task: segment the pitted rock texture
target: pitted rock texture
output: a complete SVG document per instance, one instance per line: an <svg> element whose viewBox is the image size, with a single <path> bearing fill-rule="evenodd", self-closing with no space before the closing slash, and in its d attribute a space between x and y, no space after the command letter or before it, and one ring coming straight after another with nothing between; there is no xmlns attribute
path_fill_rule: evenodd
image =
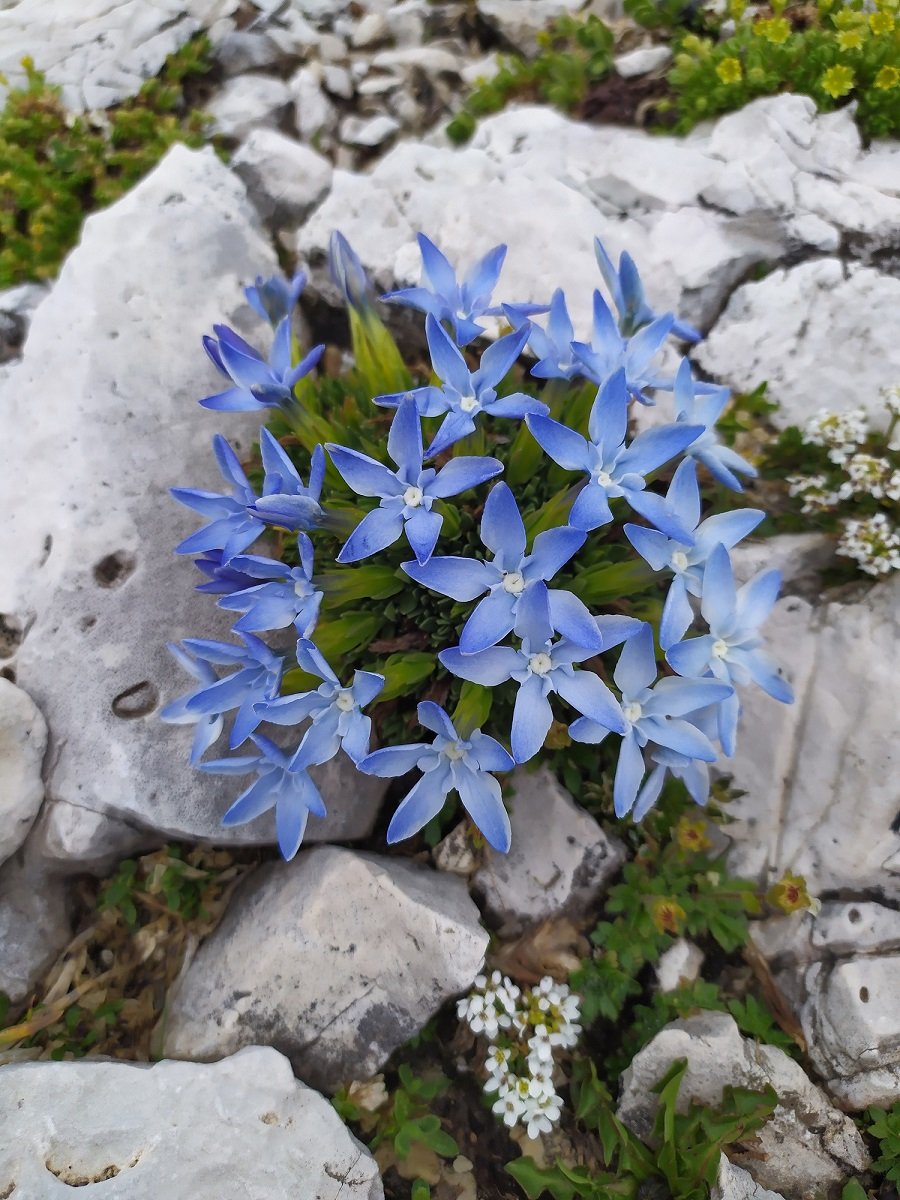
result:
<svg viewBox="0 0 900 1200"><path fill-rule="evenodd" d="M72 937L72 922L69 914L66 884L37 861L27 846L0 867L0 988L15 1005L26 999Z"/></svg>
<svg viewBox="0 0 900 1200"><path fill-rule="evenodd" d="M865 1170L869 1160L862 1138L852 1121L830 1104L824 1092L813 1084L800 1066L780 1049L742 1037L732 1016L711 1012L670 1023L640 1051L622 1077L618 1115L642 1139L650 1136L658 1098L650 1089L677 1059L686 1058L688 1065L678 1097L679 1111L686 1111L692 1099L716 1107L721 1101L723 1088L727 1085L759 1090L771 1084L780 1100L773 1115L757 1136L758 1142L746 1155L732 1154L733 1160L748 1171L760 1186L781 1192L790 1200L804 1200L809 1195L819 1195L839 1186L850 1172Z"/></svg>
<svg viewBox="0 0 900 1200"><path fill-rule="evenodd" d="M105 1200L300 1200L384 1200L376 1161L345 1127L326 1099L293 1077L288 1061L271 1048L254 1046L213 1065L164 1061L149 1065L109 1061L27 1062L0 1068L0 1109L4 1114L4 1136L0 1144L0 1195L46 1200L68 1196L75 1187L83 1200L101 1197Z"/></svg>
<svg viewBox="0 0 900 1200"><path fill-rule="evenodd" d="M390 858L330 847L302 851L294 863L262 866L235 894L223 921L202 947L170 996L164 1032L164 1053L177 1058L207 1059L221 1057L250 1042L266 1042L288 1055L301 1079L332 1092L343 1083L373 1075L395 1049L419 1031L445 1001L468 990L482 966L488 938L478 921L478 912L460 879Z"/></svg>
<svg viewBox="0 0 900 1200"><path fill-rule="evenodd" d="M196 402L217 387L217 376L201 351L200 338L217 320L236 325L265 346L267 337L242 298L241 285L276 269L275 255L240 182L209 149L198 153L177 145L147 178L117 204L87 220L80 245L65 263L56 287L36 311L23 356L0 387L0 406L8 416L0 456L0 499L7 514L0 585L0 612L11 637L17 680L41 708L51 732L45 784L50 804L68 806L52 856L58 865L67 839L101 857L105 849L96 839L98 814L169 837L248 845L275 841L271 817L227 831L219 824L241 781L200 774L187 765L193 726L168 726L159 721L160 706L194 685L166 651L166 643L190 636L229 639L231 617L193 589L197 578L189 560L173 554L174 546L201 523L167 494L173 484L221 490L210 441L220 427L241 455L248 454L259 418L233 413L223 422ZM366 778L335 760L318 775L330 816L310 823L307 839L364 837L372 828L385 784ZM81 812L91 827L82 837L72 829Z"/></svg>
<svg viewBox="0 0 900 1200"><path fill-rule="evenodd" d="M608 835L584 809L577 805L546 768L531 773L521 768L511 777L509 803L513 848L505 855L486 850L486 859L471 882L488 916L507 933L518 933L524 926L574 910L582 912L603 894L625 860L625 848L619 840Z"/></svg>
<svg viewBox="0 0 900 1200"><path fill-rule="evenodd" d="M42 763L47 742L47 726L42 715L27 693L5 678L0 677L0 864L10 857L23 843L38 813L43 797Z"/></svg>

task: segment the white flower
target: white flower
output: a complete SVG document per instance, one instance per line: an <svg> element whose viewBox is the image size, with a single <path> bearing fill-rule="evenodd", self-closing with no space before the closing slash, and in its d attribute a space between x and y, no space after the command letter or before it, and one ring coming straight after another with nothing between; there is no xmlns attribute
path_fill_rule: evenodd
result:
<svg viewBox="0 0 900 1200"><path fill-rule="evenodd" d="M882 389L882 396L884 400L885 406L890 414L895 417L900 416L900 386L895 386Z"/></svg>
<svg viewBox="0 0 900 1200"><path fill-rule="evenodd" d="M494 1045L489 1046L485 1065L490 1074L503 1074L507 1072L509 1062L511 1055L511 1051Z"/></svg>
<svg viewBox="0 0 900 1200"><path fill-rule="evenodd" d="M862 520L852 520L845 522L844 531L836 549L836 553L856 560L861 570L876 577L900 569L900 536L890 524L885 514L879 513L872 517Z"/></svg>
<svg viewBox="0 0 900 1200"><path fill-rule="evenodd" d="M512 1128L524 1113L525 1109L525 1100L515 1091L509 1091L495 1102L492 1107L492 1112L502 1117L504 1124Z"/></svg>
<svg viewBox="0 0 900 1200"><path fill-rule="evenodd" d="M522 1115L526 1124L526 1131L529 1138L535 1138L541 1133L549 1133L552 1129L553 1124L559 1120L561 1113L561 1101L558 1095L552 1094L530 1099L525 1103Z"/></svg>
<svg viewBox="0 0 900 1200"><path fill-rule="evenodd" d="M802 498L803 502L801 511L805 514L827 511L835 506L841 499L840 493L828 489L826 476L822 475L808 476L788 476L786 480L789 487L789 495Z"/></svg>
<svg viewBox="0 0 900 1200"><path fill-rule="evenodd" d="M802 438L805 443L829 448L829 459L839 465L868 437L868 419L865 409L859 407L839 413L833 413L823 407L807 421L802 432Z"/></svg>
<svg viewBox="0 0 900 1200"><path fill-rule="evenodd" d="M845 466L850 482L841 486L842 499L854 494L870 495L876 499L883 499L895 485L894 476L898 474L894 470L889 460L863 453L858 453L851 456Z"/></svg>

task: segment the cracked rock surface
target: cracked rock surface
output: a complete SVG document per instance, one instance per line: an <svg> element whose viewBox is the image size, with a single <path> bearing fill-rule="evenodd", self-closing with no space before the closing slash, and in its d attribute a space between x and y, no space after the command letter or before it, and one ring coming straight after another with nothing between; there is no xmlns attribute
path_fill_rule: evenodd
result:
<svg viewBox="0 0 900 1200"><path fill-rule="evenodd" d="M44 795L44 788L41 774L42 762L47 741L47 727L42 715L27 693L6 678L0 677L0 864L10 857L24 841L36 817Z"/></svg>
<svg viewBox="0 0 900 1200"><path fill-rule="evenodd" d="M19 684L32 696L51 730L45 775L50 808L65 807L48 834L55 866L84 853L102 859L131 825L154 831L159 843L172 836L228 844L263 844L275 841L270 817L226 832L219 821L234 792L217 777L202 775L186 766L193 727L163 725L158 710L193 683L167 654L166 643L188 636L228 638L231 620L195 590L191 562L172 553L174 546L201 523L167 494L174 484L222 490L210 443L219 423L196 400L216 388L216 374L202 354L200 338L216 320L250 329L241 284L276 269L275 255L241 183L209 149L195 152L176 145L149 177L115 205L89 219L53 290L36 311L23 355L0 385L0 406L8 416L0 457L0 498L6 513L5 544L16 569L0 572L0 610ZM318 776L331 816L309 826L308 839L362 837L371 830L383 790L382 781L354 781L352 808L334 812L346 789L347 768L334 761ZM240 456L249 450L259 419L240 415L228 422L227 435Z"/></svg>
<svg viewBox="0 0 900 1200"><path fill-rule="evenodd" d="M757 1135L758 1144L745 1154L732 1155L737 1164L747 1170L760 1186L783 1193L789 1200L804 1200L841 1184L849 1173L866 1169L869 1159L862 1139L851 1119L833 1107L823 1091L812 1083L801 1067L778 1048L743 1037L729 1014L710 1012L670 1023L637 1054L630 1067L623 1073L618 1112L624 1123L642 1138L649 1136L658 1099L650 1090L677 1058L687 1058L688 1065L678 1098L679 1111L686 1111L692 1098L706 1105L718 1106L725 1085L760 1090L770 1084L780 1099L772 1117Z"/></svg>
<svg viewBox="0 0 900 1200"><path fill-rule="evenodd" d="M269 1047L253 1046L212 1065L166 1061L148 1065L108 1061L35 1062L6 1065L0 1071L0 1109L4 1114L4 1136L0 1145L0 1195L47 1198L68 1195L74 1187L85 1200L156 1200L160 1197L222 1200L384 1200L377 1164L364 1146L353 1137L324 1097L294 1078L288 1060Z"/></svg>
<svg viewBox="0 0 900 1200"><path fill-rule="evenodd" d="M373 1075L395 1049L417 1033L445 1001L468 990L483 963L489 937L479 924L477 910L460 879L397 860L329 846L301 852L293 863L261 866L235 893L223 922L203 945L171 994L164 1034L164 1053L178 1058L205 1059L221 1057L248 1043L265 1042L288 1054L299 1076L313 1085L333 1092L343 1083Z"/></svg>

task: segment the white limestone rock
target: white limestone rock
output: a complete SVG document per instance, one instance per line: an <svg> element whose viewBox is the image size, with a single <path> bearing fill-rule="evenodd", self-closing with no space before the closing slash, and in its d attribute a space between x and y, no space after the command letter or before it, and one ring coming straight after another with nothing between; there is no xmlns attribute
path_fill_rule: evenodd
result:
<svg viewBox="0 0 900 1200"><path fill-rule="evenodd" d="M0 105L9 89L25 82L22 57L30 57L51 83L60 85L65 106L75 112L106 108L136 94L145 80L159 72L166 58L196 34L238 7L238 0L81 0L75 5L66 0L22 0L0 13Z"/></svg>
<svg viewBox="0 0 900 1200"><path fill-rule="evenodd" d="M583 0L477 0L476 7L481 17L501 34L511 44L525 53L532 54L538 49L537 37L550 23L561 15L575 11L583 7Z"/></svg>
<svg viewBox="0 0 900 1200"><path fill-rule="evenodd" d="M632 78L651 73L667 66L673 57L671 47L664 45L647 45L617 56L613 60L614 69L623 78Z"/></svg>
<svg viewBox="0 0 900 1200"><path fill-rule="evenodd" d="M730 1014L710 1012L670 1023L640 1051L623 1075L618 1115L639 1137L649 1138L658 1099L651 1089L676 1059L687 1058L688 1065L678 1098L679 1111L686 1111L692 1099L710 1106L719 1106L725 1085L761 1090L772 1085L780 1100L771 1118L757 1135L757 1145L745 1155L732 1154L733 1161L746 1169L760 1186L798 1197L838 1185L853 1171L865 1170L869 1160L862 1138L851 1120L832 1106L822 1090L811 1082L801 1067L778 1048L743 1037Z"/></svg>
<svg viewBox="0 0 900 1200"><path fill-rule="evenodd" d="M833 901L825 903L810 924L810 940L813 947L836 956L856 954L881 954L887 951L900 951L900 912L874 902L848 902Z"/></svg>
<svg viewBox="0 0 900 1200"><path fill-rule="evenodd" d="M896 766L896 714L900 706L900 685L894 665L900 627L900 578L876 585L859 601L813 606L795 596L780 600L764 630L768 647L792 681L796 698L794 706L779 705L755 688L742 690L743 715L736 756L719 764L746 793L729 806L735 821L726 827L732 842L728 863L736 874L774 883L787 869L805 876L813 895L833 889L876 890L891 898L900 897L900 834L893 828L900 805L900 774Z"/></svg>
<svg viewBox="0 0 900 1200"><path fill-rule="evenodd" d="M265 1041L288 1055L301 1078L332 1092L344 1082L372 1076L396 1048L417 1033L446 1000L468 990L482 966L488 938L462 880L390 858L324 846L301 853L292 864L269 864L257 870L235 895L223 921L206 941L170 995L164 1033L165 1054L180 1058L205 1059L221 1057L250 1042Z"/></svg>
<svg viewBox="0 0 900 1200"><path fill-rule="evenodd" d="M338 118L335 107L322 88L322 73L319 64L301 67L289 81L288 85L293 99L295 124L302 141L317 145L335 131Z"/></svg>
<svg viewBox="0 0 900 1200"><path fill-rule="evenodd" d="M750 391L762 380L768 381L768 396L779 404L770 419L779 428L802 423L821 407L839 411L860 405L884 420L880 389L900 381L900 343L890 321L873 320L873 314L896 311L900 303L900 278L877 269L826 258L775 271L760 281L745 284L736 291L706 341L694 353L701 366L714 377L738 390Z"/></svg>
<svg viewBox="0 0 900 1200"><path fill-rule="evenodd" d="M531 773L520 768L512 777L509 804L513 848L505 855L486 849L484 862L471 881L487 915L507 934L518 933L525 926L578 909L581 913L603 894L625 859L625 848L619 840L609 836L589 814L577 804L546 768Z"/></svg>
<svg viewBox="0 0 900 1200"><path fill-rule="evenodd" d="M805 981L807 1000L800 1014L810 1060L822 1076L829 1080L828 1088L845 1107L860 1109L874 1104L889 1107L900 1098L900 1012L896 1001L900 989L900 954L851 958L834 964L816 963L809 968Z"/></svg>
<svg viewBox="0 0 900 1200"><path fill-rule="evenodd" d="M27 847L0 867L0 992L5 992L13 1003L19 1003L28 997L37 982L50 967L72 936L71 922L67 910L67 889L65 883L35 862Z"/></svg>
<svg viewBox="0 0 900 1200"><path fill-rule="evenodd" d="M164 1061L149 1065L109 1061L29 1062L0 1068L0 1109L4 1114L4 1136L0 1144L0 1194L47 1198L66 1195L74 1187L85 1200L158 1200L162 1196L209 1200L384 1200L377 1164L323 1097L293 1077L288 1061L269 1047L254 1046L213 1065Z"/></svg>
<svg viewBox="0 0 900 1200"><path fill-rule="evenodd" d="M695 943L679 936L661 955L655 967L655 971L658 990L663 993L675 991L694 982L699 978L702 965L705 957L703 952Z"/></svg>
<svg viewBox="0 0 900 1200"><path fill-rule="evenodd" d="M379 147L392 138L400 129L400 123L394 118L385 114L368 117L361 117L351 113L340 122L340 138L345 144L368 149Z"/></svg>
<svg viewBox="0 0 900 1200"><path fill-rule="evenodd" d="M731 1163L723 1153L721 1160L718 1177L711 1193L711 1200L785 1200L781 1194L761 1187L746 1170Z"/></svg>
<svg viewBox="0 0 900 1200"><path fill-rule="evenodd" d="M222 830L219 819L235 793L232 783L191 770L187 764L192 727L162 725L158 710L191 684L166 651L166 643L188 636L229 638L230 617L194 590L194 568L172 548L200 523L167 495L172 484L221 489L209 443L220 427L243 455L254 439L258 418L231 414L224 421L197 406L197 398L215 390L218 377L200 351L200 336L219 320L259 337L259 321L251 323L240 286L278 267L241 183L209 149L198 153L176 145L151 175L114 206L87 219L80 245L64 264L59 281L36 312L23 357L0 387L0 408L7 414L0 452L0 502L6 515L0 576L0 624L16 649L17 682L32 696L50 726L47 795L96 826L96 813L155 831L159 840L176 837L234 844L268 844L275 840L270 819L234 830ZM332 816L308 830L308 837L358 837L370 832L383 791L360 777L348 788L346 769L334 762L319 779ZM338 812L342 797L353 798L346 820Z"/></svg>
<svg viewBox="0 0 900 1200"><path fill-rule="evenodd" d="M773 537L745 541L732 549L730 553L736 581L741 584L760 571L775 568L781 572L783 595L816 594L821 591L821 572L833 559L835 548L835 538L817 532L791 534L780 534Z"/></svg>
<svg viewBox="0 0 900 1200"><path fill-rule="evenodd" d="M213 131L227 138L238 140L248 137L255 128L262 127L275 127L280 123L292 100L292 94L288 84L281 80L268 75L243 74L229 80L207 105L206 110L212 119Z"/></svg>
<svg viewBox="0 0 900 1200"><path fill-rule="evenodd" d="M232 158L231 165L247 187L248 193L264 220L277 226L302 221L322 199L330 187L332 175L331 163L311 148L272 129L258 128L253 131Z"/></svg>
<svg viewBox="0 0 900 1200"><path fill-rule="evenodd" d="M220 64L226 77L230 78L249 71L264 70L278 68L290 55L286 53L283 42L274 37L266 30L234 30L218 41L214 48L216 61Z"/></svg>
<svg viewBox="0 0 900 1200"><path fill-rule="evenodd" d="M28 694L5 678L0 677L0 864L9 858L23 843L36 817L44 795L44 788L41 771L47 743L47 725L42 715Z"/></svg>

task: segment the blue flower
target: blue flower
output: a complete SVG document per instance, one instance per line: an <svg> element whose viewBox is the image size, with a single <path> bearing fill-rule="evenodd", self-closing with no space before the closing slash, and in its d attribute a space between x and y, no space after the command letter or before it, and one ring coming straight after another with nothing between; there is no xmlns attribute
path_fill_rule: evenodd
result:
<svg viewBox="0 0 900 1200"><path fill-rule="evenodd" d="M293 389L296 383L316 365L324 350L324 344L313 348L296 366L292 365L292 339L290 318L284 318L276 329L268 361L231 329L222 325L213 326L216 338L204 337L203 344L209 357L220 372L232 381L233 386L220 393L201 399L200 404L207 408L220 411L261 411L268 407L289 407L294 401Z"/></svg>
<svg viewBox="0 0 900 1200"><path fill-rule="evenodd" d="M340 290L347 305L358 312L362 312L373 307L374 294L366 272L361 261L344 236L339 231L334 231L330 238L328 254L329 270L331 277Z"/></svg>
<svg viewBox="0 0 900 1200"><path fill-rule="evenodd" d="M646 301L642 283L636 266L628 252L622 252L617 271L599 238L595 238L595 254L602 276L609 289L619 315L619 329L624 336L629 337L656 320L657 316ZM670 331L677 337L690 342L701 341L701 333L688 323L674 319Z"/></svg>
<svg viewBox="0 0 900 1200"><path fill-rule="evenodd" d="M685 613L686 624L671 627L664 646L667 660L679 675L694 678L710 676L733 685L743 685L754 682L773 698L784 703L793 703L793 691L781 674L771 655L763 649L759 628L769 615L778 597L782 577L778 570L763 571L737 589L728 550L720 544L710 554L705 568L701 593L701 613L709 628L708 634L683 640L670 640L684 637L692 616ZM740 703L736 693L717 710L719 739L726 754L730 757L734 752Z"/></svg>
<svg viewBox="0 0 900 1200"><path fill-rule="evenodd" d="M255 771L259 777L238 798L222 817L222 824L227 827L244 824L274 808L278 845L285 860L292 860L300 847L310 813L323 818L326 814L325 806L317 787L305 768L296 762L299 751L289 754L261 735L254 734L251 739L260 751L258 755L233 757L199 764L199 769L208 773L231 775L245 774Z"/></svg>
<svg viewBox="0 0 900 1200"><path fill-rule="evenodd" d="M684 358L676 375L674 389L676 421L701 426L702 432L685 452L703 464L715 479L734 490L741 492L744 488L734 472L754 477L758 474L755 468L735 451L721 442L715 430L715 425L729 399L728 388L694 382L689 361Z"/></svg>
<svg viewBox="0 0 900 1200"><path fill-rule="evenodd" d="M621 818L633 809L646 770L642 750L649 744L665 747L689 759L713 762L717 756L714 746L696 726L683 719L686 715L728 699L732 694L732 688L715 680L691 680L668 677L656 682L658 674L651 627L645 623L639 632L625 644L614 673L614 680L621 693L621 710L625 726L615 775L613 796L616 815ZM586 717L575 721L569 731L574 741L597 744L607 736L608 728Z"/></svg>
<svg viewBox="0 0 900 1200"><path fill-rule="evenodd" d="M442 381L442 387L428 386L407 392L384 395L374 398L377 404L393 408L408 396L414 398L420 416L429 417L447 414L427 452L427 457L433 457L476 429L476 416L483 412L494 417L521 418L530 413L547 413L547 405L521 392L498 398L496 389L519 356L528 338L528 329L524 328L499 339L485 350L477 371L471 373L463 355L436 319L430 315L426 319L426 333L434 371Z"/></svg>
<svg viewBox="0 0 900 1200"><path fill-rule="evenodd" d="M437 657L452 674L487 687L495 687L512 678L519 684L512 721L511 743L514 759L520 763L530 760L542 748L554 719L548 695L555 692L576 710L607 729L624 732L626 725L616 700L598 675L589 670L575 670L574 665L593 657L597 652L596 647L584 648L564 638L553 641L547 592L533 588L523 595L519 604L518 623L522 632L520 649L498 645L472 654L463 654L459 647L442 651ZM636 621L625 624L620 621L610 627L604 649L634 635L641 623Z"/></svg>
<svg viewBox="0 0 900 1200"><path fill-rule="evenodd" d="M398 466L396 471L357 451L331 444L327 448L334 464L348 485L359 495L380 498L380 506L365 515L337 556L340 563L354 562L369 556L392 544L404 533L419 562L426 562L434 549L443 521L442 516L431 509L435 499L453 496L478 485L502 471L502 464L496 459L484 457L455 457L437 472L434 468L423 469L423 452L420 420L414 399L408 398L400 403L390 429L387 446L389 455Z"/></svg>
<svg viewBox="0 0 900 1200"><path fill-rule="evenodd" d="M197 585L195 590L206 594L226 595L253 586L255 581L249 576L235 569L230 561L226 561L221 550L210 550L201 558L195 559L195 565L202 574L207 577L208 582Z"/></svg>
<svg viewBox="0 0 900 1200"><path fill-rule="evenodd" d="M650 371L650 364L670 333L674 321L671 314L659 317L631 337L623 337L609 308L599 291L595 291L593 301L592 343L572 342L573 352L583 365L583 373L600 386L617 372L624 371L628 396L644 404L653 404L645 394L646 388L660 388L671 390L673 382Z"/></svg>
<svg viewBox="0 0 900 1200"><path fill-rule="evenodd" d="M202 714L187 711L187 702L218 681L218 676L210 664L174 643L170 643L167 647L183 668L199 682L199 686L163 708L160 713L160 719L167 723L180 724L197 724L189 760L194 766L222 732L224 722L221 714L217 712Z"/></svg>
<svg viewBox="0 0 900 1200"><path fill-rule="evenodd" d="M387 841L392 844L415 834L440 812L448 795L456 790L469 816L493 848L501 852L508 851L511 840L510 822L502 801L500 785L491 772L509 770L516 764L499 742L477 729L466 737L460 737L447 713L437 704L426 701L419 704L417 711L420 724L437 735L433 742L383 748L369 755L359 763L359 769L365 773L388 778L403 776L416 767L424 773L395 811L387 832Z"/></svg>
<svg viewBox="0 0 900 1200"><path fill-rule="evenodd" d="M317 690L277 698L258 705L257 711L262 720L276 725L294 725L310 719L310 724L296 753L295 762L304 768L330 761L341 748L355 764L368 753L372 720L360 711L382 691L385 681L383 675L356 670L351 687L345 688L313 642L303 638L298 642L296 656L299 669L324 681Z"/></svg>
<svg viewBox="0 0 900 1200"><path fill-rule="evenodd" d="M589 440L546 416L534 415L527 418L528 429L548 455L567 470L586 472L589 477L586 485L576 498L568 522L577 529L592 530L612 521L609 499L623 497L629 505L670 537L692 545L692 538L665 499L646 489L645 476L682 451L702 432L702 427L677 422L640 433L629 445L625 443L628 421L628 398L624 371L619 370L600 388L589 417Z"/></svg>
<svg viewBox="0 0 900 1200"><path fill-rule="evenodd" d="M223 478L232 485L232 496L195 489L171 488L171 495L179 502L209 518L211 522L183 540L176 548L176 553L187 554L221 551L223 564L246 548L265 531L265 523L247 509L256 502L256 496L233 450L225 438L217 434L213 439L214 453Z"/></svg>
<svg viewBox="0 0 900 1200"><path fill-rule="evenodd" d="M624 525L624 533L635 549L655 571L667 569L673 572L675 577L669 590L661 623L661 640L667 645L666 631L673 620L677 624L686 610L688 625L691 618L688 595L700 596L705 562L718 543L730 548L750 533L765 517L764 511L747 508L713 515L700 522L701 504L694 460L688 456L677 468L666 496L667 503L681 525L692 536L692 544L670 538L656 530L630 524Z"/></svg>
<svg viewBox="0 0 900 1200"><path fill-rule="evenodd" d="M423 565L412 562L402 564L403 570L420 584L460 602L470 601L487 592L467 621L460 635L459 648L464 655L495 645L516 627L518 609L525 592L536 587L542 588L583 545L587 534L565 526L541 532L535 539L532 554L526 555L526 531L512 493L504 482L493 486L483 510L481 539L494 556L490 562L451 556L433 558ZM603 642L593 617L572 592L561 590L549 590L551 627L578 645L599 651Z"/></svg>
<svg viewBox="0 0 900 1200"><path fill-rule="evenodd" d="M532 306L503 305L503 311L512 327L517 330L527 326L529 331L527 344L538 360L529 373L538 378L550 379L554 378L570 380L584 374L583 364L573 353L574 328L567 307L563 290L556 289L551 298L546 329L528 320L527 311Z"/></svg>
<svg viewBox="0 0 900 1200"><path fill-rule="evenodd" d="M267 280L258 275L254 285L244 288L245 296L256 313L275 328L286 318L291 316L306 283L306 274L299 270L290 281L278 273Z"/></svg>
<svg viewBox="0 0 900 1200"><path fill-rule="evenodd" d="M283 670L283 658L273 653L265 643L251 634L240 633L243 647L204 639L185 639L183 645L195 658L207 664L238 668L234 673L196 689L183 700L184 715L217 716L237 708L230 739L230 748L236 748L256 729L261 719L254 706L278 696Z"/></svg>
<svg viewBox="0 0 900 1200"><path fill-rule="evenodd" d="M664 747L653 747L649 754L652 767L637 796L632 813L633 820L640 822L659 797L668 774L682 781L693 801L700 806L705 806L708 800L710 788L710 774L707 762L691 758Z"/></svg>
<svg viewBox="0 0 900 1200"><path fill-rule="evenodd" d="M235 632L257 632L281 629L293 624L301 637L309 637L317 622L322 594L312 583L313 561L313 545L307 534L299 534L298 541L300 564L293 568L280 561L257 556L239 555L231 560L231 566L251 578L250 585L222 597L218 602L220 608L245 613L234 625Z"/></svg>
<svg viewBox="0 0 900 1200"><path fill-rule="evenodd" d="M485 332L475 321L479 316L496 314L499 310L491 307L491 297L498 280L507 250L505 245L496 246L474 265L460 285L453 267L441 251L424 234L418 233L417 238L422 259L423 285L390 292L382 299L413 307L451 325L457 345L464 346ZM535 305L516 306L524 312L542 312L546 306Z"/></svg>
<svg viewBox="0 0 900 1200"><path fill-rule="evenodd" d="M324 523L325 515L320 499L325 473L325 456L321 446L315 446L311 456L309 484L305 485L286 452L268 430L264 428L260 430L260 450L265 473L262 497L250 506L248 511L259 520L294 531L314 528Z"/></svg>

